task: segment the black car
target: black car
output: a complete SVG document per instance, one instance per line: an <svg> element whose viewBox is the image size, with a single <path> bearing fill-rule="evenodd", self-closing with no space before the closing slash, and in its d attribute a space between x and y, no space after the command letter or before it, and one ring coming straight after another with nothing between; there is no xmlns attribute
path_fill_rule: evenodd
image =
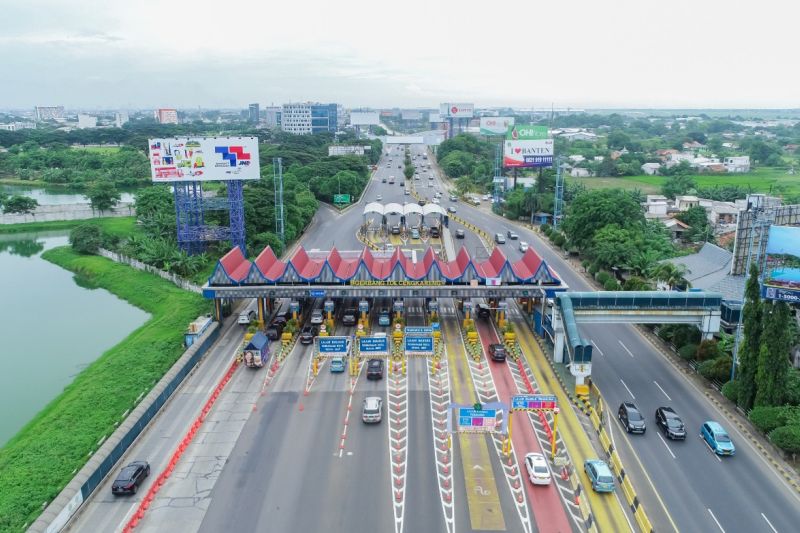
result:
<svg viewBox="0 0 800 533"><path fill-rule="evenodd" d="M478 317L481 318L489 318L490 316L490 308L487 304L483 303L479 303L477 306L476 312Z"/></svg>
<svg viewBox="0 0 800 533"><path fill-rule="evenodd" d="M367 379L382 379L384 370L384 361L381 359L371 359L368 361L367 372Z"/></svg>
<svg viewBox="0 0 800 533"><path fill-rule="evenodd" d="M493 361L499 361L501 362L506 360L506 350L504 345L500 344L490 344L488 349L490 357Z"/></svg>
<svg viewBox="0 0 800 533"><path fill-rule="evenodd" d="M639 433L644 434L646 430L646 425L645 420L638 408L631 402L624 402L619 406L618 417L628 433Z"/></svg>
<svg viewBox="0 0 800 533"><path fill-rule="evenodd" d="M112 485L112 492L114 495L129 494L135 494L143 482L150 474L150 465L145 461L135 461L124 467L115 480Z"/></svg>
<svg viewBox="0 0 800 533"><path fill-rule="evenodd" d="M393 225L391 229L391 233L394 235L400 235L401 233L401 229L400 225Z"/></svg>
<svg viewBox="0 0 800 533"><path fill-rule="evenodd" d="M456 229L455 235L457 239L464 239L465 237L465 230L461 229Z"/></svg>
<svg viewBox="0 0 800 533"><path fill-rule="evenodd" d="M281 336L284 329L285 323L278 321L273 321L268 327L266 331L266 336L271 340L278 340Z"/></svg>
<svg viewBox="0 0 800 533"><path fill-rule="evenodd" d="M311 325L307 325L302 328L299 338L300 344L311 344L315 336L317 336L318 332L317 328Z"/></svg>
<svg viewBox="0 0 800 533"><path fill-rule="evenodd" d="M437 238L440 236L440 232L438 227L435 226L430 228L430 236L436 238Z"/></svg>
<svg viewBox="0 0 800 533"><path fill-rule="evenodd" d="M661 427L666 437L672 439L685 440L686 436L685 426L680 418L671 407L665 406L656 409L655 418L657 426Z"/></svg>
<svg viewBox="0 0 800 533"><path fill-rule="evenodd" d="M355 326L357 321L357 310L354 308L347 308L343 314L342 321L343 326Z"/></svg>

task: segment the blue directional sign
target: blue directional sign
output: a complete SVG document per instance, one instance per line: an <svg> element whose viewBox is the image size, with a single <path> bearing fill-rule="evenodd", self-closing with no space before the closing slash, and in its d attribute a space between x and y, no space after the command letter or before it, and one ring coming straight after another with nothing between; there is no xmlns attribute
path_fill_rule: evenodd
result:
<svg viewBox="0 0 800 533"><path fill-rule="evenodd" d="M364 313L368 313L369 311L369 302L365 300L363 300L359 302L359 311Z"/></svg>
<svg viewBox="0 0 800 533"><path fill-rule="evenodd" d="M438 322L432 322L431 325L432 331L440 331L440 323Z"/></svg>
<svg viewBox="0 0 800 533"><path fill-rule="evenodd" d="M524 394L522 395L516 395L512 397L512 409L529 410L551 410L557 408L557 400L555 395Z"/></svg>
<svg viewBox="0 0 800 533"><path fill-rule="evenodd" d="M349 337L333 336L331 337L317 337L319 353L324 355L341 354L347 355L348 347Z"/></svg>
<svg viewBox="0 0 800 533"><path fill-rule="evenodd" d="M334 302L331 300L326 300L324 303L324 310L327 312L333 312L334 310Z"/></svg>
<svg viewBox="0 0 800 533"><path fill-rule="evenodd" d="M427 335L427 336L431 335L433 331L433 327L406 326L404 331L406 335Z"/></svg>
<svg viewBox="0 0 800 533"><path fill-rule="evenodd" d="M318 298L325 297L326 292L327 291L318 289L314 289L309 291L309 296L314 298Z"/></svg>
<svg viewBox="0 0 800 533"><path fill-rule="evenodd" d="M290 304L290 311L294 312L298 312L299 310L299 302L297 301L291 301Z"/></svg>
<svg viewBox="0 0 800 533"><path fill-rule="evenodd" d="M480 410L464 408L460 408L458 411L458 424L460 428L475 428L479 429L483 428L490 429L495 427L496 423L496 409L482 409Z"/></svg>
<svg viewBox="0 0 800 533"><path fill-rule="evenodd" d="M388 336L373 337L367 336L357 338L359 342L359 350L362 355L367 355L388 354L389 346L389 340Z"/></svg>
<svg viewBox="0 0 800 533"><path fill-rule="evenodd" d="M404 347L406 352L426 354L432 354L434 350L434 345L433 338L429 336L404 336Z"/></svg>

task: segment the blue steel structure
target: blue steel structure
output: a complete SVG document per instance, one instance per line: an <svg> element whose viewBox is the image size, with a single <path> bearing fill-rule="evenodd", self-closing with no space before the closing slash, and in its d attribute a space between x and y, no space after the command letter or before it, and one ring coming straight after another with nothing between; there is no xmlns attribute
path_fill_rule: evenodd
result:
<svg viewBox="0 0 800 533"><path fill-rule="evenodd" d="M197 181L177 182L173 184L176 214L177 236L179 248L191 255L202 253L205 249L208 242L213 241L230 240L232 246L238 246L245 252L245 237L243 198L243 180L234 180L226 182L228 198L203 198L202 183ZM229 210L229 227L219 226L210 226L205 223L205 212L211 210Z"/></svg>

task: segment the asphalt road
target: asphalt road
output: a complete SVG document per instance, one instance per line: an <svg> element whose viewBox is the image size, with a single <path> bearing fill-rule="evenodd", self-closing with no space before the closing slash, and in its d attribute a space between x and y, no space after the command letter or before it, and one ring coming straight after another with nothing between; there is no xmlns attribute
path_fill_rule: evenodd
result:
<svg viewBox="0 0 800 533"><path fill-rule="evenodd" d="M625 434L618 423L611 424L615 442L658 531L676 528L680 531L795 531L800 520L800 499L739 432L705 397L638 333L632 325L584 325L584 335L596 344L592 378L615 414L620 403L625 400L633 400L646 416L649 428L645 436ZM535 233L523 228L515 228L520 238L527 241L561 276L572 290L594 290L567 265L562 256L543 243ZM699 427L706 420L717 420L730 432L738 451L735 457L718 460L699 439ZM661 405L671 405L686 423L688 433L687 442L663 442L655 429L654 412ZM511 225L484 211L462 204L459 215L491 233L506 231ZM501 247L511 261L519 258L522 254L509 242ZM647 474L636 475L640 462Z"/></svg>

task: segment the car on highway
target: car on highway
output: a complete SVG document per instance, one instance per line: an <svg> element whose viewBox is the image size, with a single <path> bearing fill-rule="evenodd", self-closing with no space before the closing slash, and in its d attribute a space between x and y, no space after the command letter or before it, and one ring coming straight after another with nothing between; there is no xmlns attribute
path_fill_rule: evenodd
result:
<svg viewBox="0 0 800 533"><path fill-rule="evenodd" d="M594 491L599 492L612 492L615 490L614 477L608 465L602 459L587 459L584 463L584 469L588 477Z"/></svg>
<svg viewBox="0 0 800 533"><path fill-rule="evenodd" d="M382 195L380 194L379 193L376 197L376 201L382 201Z"/></svg>
<svg viewBox="0 0 800 533"><path fill-rule="evenodd" d="M398 165L397 167L398 169L402 169L402 165Z"/></svg>
<svg viewBox="0 0 800 533"><path fill-rule="evenodd" d="M369 359L367 366L367 379L383 379L384 361L381 359Z"/></svg>
<svg viewBox="0 0 800 533"><path fill-rule="evenodd" d="M255 310L250 310L240 314L237 321L238 325L248 325L257 319L257 314Z"/></svg>
<svg viewBox="0 0 800 533"><path fill-rule="evenodd" d="M718 455L735 455L735 447L729 435L720 424L715 421L706 421L701 427L700 436L706 443L712 451Z"/></svg>
<svg viewBox="0 0 800 533"><path fill-rule="evenodd" d="M486 194L481 198L485 201L487 201L491 199L491 195L487 194Z"/></svg>
<svg viewBox="0 0 800 533"><path fill-rule="evenodd" d="M362 421L365 423L380 423L382 418L382 398L375 396L371 396L364 399L362 405Z"/></svg>
<svg viewBox="0 0 800 533"><path fill-rule="evenodd" d="M342 321L342 325L350 327L355 326L357 319L357 310L351 307L346 309L343 314Z"/></svg>
<svg viewBox="0 0 800 533"><path fill-rule="evenodd" d="M378 322L379 326L389 326L391 322L390 312L388 308L382 308L379 312L378 318Z"/></svg>
<svg viewBox="0 0 800 533"><path fill-rule="evenodd" d="M450 194L449 196L449 200L453 202L457 202L458 200L457 196L453 194Z"/></svg>
<svg viewBox="0 0 800 533"><path fill-rule="evenodd" d="M416 180L420 180L420 177L417 173L415 176L414 174L414 179Z"/></svg>
<svg viewBox="0 0 800 533"><path fill-rule="evenodd" d="M505 244L506 240L505 236L501 233L496 233L494 239L497 244Z"/></svg>
<svg viewBox="0 0 800 533"><path fill-rule="evenodd" d="M415 228L411 230L410 234L412 239L418 239L420 238L420 234L418 229Z"/></svg>
<svg viewBox="0 0 800 533"><path fill-rule="evenodd" d="M628 433L639 433L644 434L646 431L646 423L644 417L635 405L631 402L622 402L618 410L618 418Z"/></svg>
<svg viewBox="0 0 800 533"><path fill-rule="evenodd" d="M410 195L410 189L406 188L404 191L404 195Z"/></svg>
<svg viewBox="0 0 800 533"><path fill-rule="evenodd" d="M394 235L399 235L401 232L401 228L399 224L395 224L397 225L393 225L391 229L391 233Z"/></svg>
<svg viewBox="0 0 800 533"><path fill-rule="evenodd" d="M324 319L323 309L314 309L311 314L309 322L313 325L319 325L323 323Z"/></svg>
<svg viewBox="0 0 800 533"><path fill-rule="evenodd" d="M476 313L479 318L483 318L485 319L490 317L490 306L484 303L478 303L476 309Z"/></svg>
<svg viewBox="0 0 800 533"><path fill-rule="evenodd" d="M314 337L316 337L318 333L317 327L312 325L308 325L303 327L301 331L299 336L299 340L301 344L309 344L313 343Z"/></svg>
<svg viewBox="0 0 800 533"><path fill-rule="evenodd" d="M535 452L532 452L525 455L525 464L530 482L535 485L549 485L552 480L550 470L543 454Z"/></svg>
<svg viewBox="0 0 800 533"><path fill-rule="evenodd" d="M504 345L500 344L490 344L488 348L489 353L490 357L493 361L504 362L506 359L506 350Z"/></svg>
<svg viewBox="0 0 800 533"><path fill-rule="evenodd" d="M519 237L518 234L517 234L511 230L508 230L507 233L507 237L512 240L516 240L520 238Z"/></svg>
<svg viewBox="0 0 800 533"><path fill-rule="evenodd" d="M520 252L524 253L525 252L529 249L529 244L525 241L520 241L519 244L518 248Z"/></svg>
<svg viewBox="0 0 800 533"><path fill-rule="evenodd" d="M684 440L686 437L686 432L685 427L681 419L671 407L667 406L658 407L655 413L655 417L656 425L661 428L664 433L664 435L671 439Z"/></svg>
<svg viewBox="0 0 800 533"><path fill-rule="evenodd" d="M440 237L440 231L438 227L439 226L434 226L430 228L430 235L431 237L436 238Z"/></svg>
<svg viewBox="0 0 800 533"><path fill-rule="evenodd" d="M454 206L449 206L448 208L448 212L453 214L456 213L456 207Z"/></svg>
<svg viewBox="0 0 800 533"><path fill-rule="evenodd" d="M465 230L461 229L456 229L455 235L457 239L464 239L465 237Z"/></svg>
<svg viewBox="0 0 800 533"><path fill-rule="evenodd" d="M330 373L341 373L345 371L345 361L343 357L333 357L330 362Z"/></svg>
<svg viewBox="0 0 800 533"><path fill-rule="evenodd" d="M422 199L421 198L418 202L419 207L420 206L422 206L426 205L427 201L428 200Z"/></svg>
<svg viewBox="0 0 800 533"><path fill-rule="evenodd" d="M284 328L285 323L277 320L273 320L271 324L267 327L266 332L266 336L271 340L276 340L280 338Z"/></svg>
<svg viewBox="0 0 800 533"><path fill-rule="evenodd" d="M385 177L384 176L381 180L382 183L387 183L387 178Z"/></svg>
<svg viewBox="0 0 800 533"><path fill-rule="evenodd" d="M122 469L113 483L111 488L114 495L132 494L136 494L143 481L150 475L150 466L148 462L144 461L133 461Z"/></svg>

